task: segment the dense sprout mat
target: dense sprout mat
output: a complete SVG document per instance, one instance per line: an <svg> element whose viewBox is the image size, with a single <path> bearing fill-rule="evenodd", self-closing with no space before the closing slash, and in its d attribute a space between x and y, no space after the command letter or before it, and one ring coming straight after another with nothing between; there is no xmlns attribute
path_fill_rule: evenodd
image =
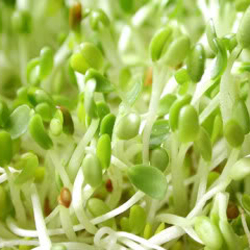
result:
<svg viewBox="0 0 250 250"><path fill-rule="evenodd" d="M0 0L0 249L7 250L154 250L250 250L250 115L250 0L66 0Z"/></svg>

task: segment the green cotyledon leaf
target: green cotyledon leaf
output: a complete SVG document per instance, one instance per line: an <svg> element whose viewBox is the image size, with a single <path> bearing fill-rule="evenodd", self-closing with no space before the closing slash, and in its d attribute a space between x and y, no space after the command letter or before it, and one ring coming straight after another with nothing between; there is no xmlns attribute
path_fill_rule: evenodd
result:
<svg viewBox="0 0 250 250"><path fill-rule="evenodd" d="M152 131L150 137L150 149L156 148L156 147L160 146L163 142L168 136L170 131L170 126L168 121L163 119L160 119L155 122L152 128Z"/></svg>
<svg viewBox="0 0 250 250"><path fill-rule="evenodd" d="M16 139L22 135L27 131L29 122L31 115L31 111L28 105L22 105L18 107L11 113L11 114L7 122L7 130L10 134L12 138L12 139Z"/></svg>
<svg viewBox="0 0 250 250"><path fill-rule="evenodd" d="M23 184L29 180L35 177L35 173L37 168L38 168L39 162L38 157L34 154L29 152L22 156L19 163L18 164L18 168L21 168L22 170L22 171L17 177L15 180L15 183L18 184Z"/></svg>
<svg viewBox="0 0 250 250"><path fill-rule="evenodd" d="M136 77L138 78L133 79L131 84L132 84L132 86L130 90L126 93L125 97L125 101L131 106L134 104L139 97L143 89L143 82L141 78L140 77Z"/></svg>
<svg viewBox="0 0 250 250"><path fill-rule="evenodd" d="M128 170L128 175L129 179L134 186L146 194L154 199L156 199L160 200L164 198L166 194L168 185L167 182L166 178L162 172L158 169L154 167L145 165L133 165L135 166L131 166Z"/></svg>
<svg viewBox="0 0 250 250"><path fill-rule="evenodd" d="M216 46L218 51L216 61L214 67L212 71L211 77L213 80L217 79L222 75L226 68L227 64L227 52L225 47L221 39L217 38L215 38L214 41L215 46Z"/></svg>

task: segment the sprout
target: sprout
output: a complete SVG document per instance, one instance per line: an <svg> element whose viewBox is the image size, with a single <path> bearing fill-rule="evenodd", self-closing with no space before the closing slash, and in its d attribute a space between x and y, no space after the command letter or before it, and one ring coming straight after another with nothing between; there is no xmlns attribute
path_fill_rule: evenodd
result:
<svg viewBox="0 0 250 250"><path fill-rule="evenodd" d="M207 24L206 27L206 34L208 43L211 49L212 49L216 54L218 50L215 44L215 40L214 40L217 36L214 24L212 19L210 19Z"/></svg>
<svg viewBox="0 0 250 250"><path fill-rule="evenodd" d="M8 131L11 135L12 139L16 139L23 135L23 134L27 131L29 122L31 115L31 111L29 107L25 104L18 107L12 112L8 118L7 123L8 127L7 129Z"/></svg>
<svg viewBox="0 0 250 250"><path fill-rule="evenodd" d="M170 27L166 27L159 30L154 36L151 41L150 48L151 57L152 61L156 61L160 59L165 51L166 49L166 48L171 40L172 30Z"/></svg>
<svg viewBox="0 0 250 250"><path fill-rule="evenodd" d="M96 187L100 185L102 181L102 169L101 164L99 160L96 155L90 154L89 154L85 156L85 157L82 164L83 174L84 172L85 181L89 184L94 187Z"/></svg>
<svg viewBox="0 0 250 250"><path fill-rule="evenodd" d="M179 65L186 57L190 48L190 40L188 36L184 35L182 35L170 44L169 48L164 56L164 58L163 59L166 64L172 67L175 67Z"/></svg>
<svg viewBox="0 0 250 250"><path fill-rule="evenodd" d="M159 116L163 116L169 113L171 107L176 100L177 99L175 95L171 94L167 94L163 97L162 97L159 103L159 105L158 112L157 112Z"/></svg>
<svg viewBox="0 0 250 250"><path fill-rule="evenodd" d="M115 115L111 114L107 114L102 120L100 126L100 133L101 135L106 134L107 134L111 137L110 138L112 137L113 129L115 122L116 118Z"/></svg>
<svg viewBox="0 0 250 250"><path fill-rule="evenodd" d="M170 126L173 132L174 131L178 128L179 113L182 107L189 103L191 100L191 96L189 95L185 95L183 98L175 102L172 106L170 110L169 116Z"/></svg>
<svg viewBox="0 0 250 250"><path fill-rule="evenodd" d="M91 11L90 16L90 25L93 30L98 30L102 24L102 26L107 26L111 23L110 22L108 17L102 9L97 9L99 10Z"/></svg>
<svg viewBox="0 0 250 250"><path fill-rule="evenodd" d="M175 79L178 84L181 85L182 85L190 81L191 80L189 75L187 69L182 68L180 69L177 71L176 71L175 75ZM192 64L192 69L191 67L187 67L189 68L193 70L193 66ZM191 65L192 63L189 61L191 60L190 58L188 62L190 62Z"/></svg>
<svg viewBox="0 0 250 250"><path fill-rule="evenodd" d="M129 221L129 227L131 231L132 232L136 234L140 234L144 228L146 223L146 214L144 210L141 206L138 205L134 205L134 206L130 208Z"/></svg>
<svg viewBox="0 0 250 250"><path fill-rule="evenodd" d="M234 180L240 180L244 178L248 175L250 174L250 161L249 157L244 157L236 162L232 167L230 171L230 177Z"/></svg>
<svg viewBox="0 0 250 250"><path fill-rule="evenodd" d="M162 172L156 168L155 167L140 165L136 165L131 167L128 169L128 176L133 185L134 185L139 189L147 194L151 197L155 199L163 199L166 193L167 189L167 182Z"/></svg>
<svg viewBox="0 0 250 250"><path fill-rule="evenodd" d="M189 55L187 59L187 70L189 75L193 82L195 82L195 83L200 81L205 69L205 61L206 57L205 56L205 52L203 47L201 44L197 44L192 50Z"/></svg>
<svg viewBox="0 0 250 250"><path fill-rule="evenodd" d="M54 59L53 57L53 53L52 49L48 47L44 47L40 52L39 65L39 72L41 81L43 79L50 74L53 68Z"/></svg>
<svg viewBox="0 0 250 250"><path fill-rule="evenodd" d="M194 143L194 144L197 148L197 150L198 150L205 161L211 161L212 157L212 148L211 141L209 137L209 135L204 128L200 127L199 132L199 134Z"/></svg>
<svg viewBox="0 0 250 250"><path fill-rule="evenodd" d="M41 116L37 114L36 115L32 117L29 123L29 131L32 137L42 148L46 149L46 150L51 148L53 145L53 143L47 132L44 127Z"/></svg>
<svg viewBox="0 0 250 250"><path fill-rule="evenodd" d="M131 139L137 135L139 131L140 121L140 117L135 113L130 113L121 118L121 119L117 125L117 136L121 139L126 140Z"/></svg>
<svg viewBox="0 0 250 250"><path fill-rule="evenodd" d="M233 147L238 147L243 144L244 138L244 134L243 130L239 124L236 120L230 119L226 124L224 128L224 135L229 144Z"/></svg>
<svg viewBox="0 0 250 250"><path fill-rule="evenodd" d="M153 150L152 151L150 157L150 161L151 165L156 167L162 171L163 173L167 167L169 163L169 156L166 150L162 148L157 148Z"/></svg>
<svg viewBox="0 0 250 250"><path fill-rule="evenodd" d="M102 135L101 135L97 143L97 149L96 147L97 152L97 156L101 162L102 168L107 169L109 167L111 159L111 143L110 136L108 134L104 134Z"/></svg>
<svg viewBox="0 0 250 250"><path fill-rule="evenodd" d="M92 198L88 201L87 206L87 207L91 214L96 217L104 214L110 211L110 208L101 200L96 198ZM115 221L113 217L112 219L108 220L103 223L104 226L113 227L115 223Z"/></svg>
<svg viewBox="0 0 250 250"><path fill-rule="evenodd" d="M250 41L249 34L246 32L248 28L250 17L250 9L249 6L244 14L243 18L241 20L239 28L237 34L237 39L239 43L242 48L247 49L250 47Z"/></svg>
<svg viewBox="0 0 250 250"><path fill-rule="evenodd" d="M40 0L35 4L28 0L1 0L0 5L0 224L0 249L26 249L67 250L86 249L121 250L126 248L134 250L193 249L222 250L247 249L250 245L250 235L248 227L249 204L250 146L249 135L250 129L249 52L249 0L222 1L204 0L185 1L109 0L104 1Z"/></svg>
<svg viewBox="0 0 250 250"><path fill-rule="evenodd" d="M88 69L93 68L98 70L102 68L103 64L103 57L99 49L94 45L90 43L82 43L79 48L79 52L75 53L71 56L71 67L76 71L80 73L85 74Z"/></svg>
<svg viewBox="0 0 250 250"><path fill-rule="evenodd" d="M220 232L216 225L211 222L207 217L203 216L196 218L195 227L195 229L197 233L201 238L205 245L211 248L212 249L220 249L223 243L223 240Z"/></svg>
<svg viewBox="0 0 250 250"><path fill-rule="evenodd" d="M22 170L22 172L17 176L15 180L15 184L19 184L20 185L25 183L31 179L32 179L35 177L36 169L38 168L39 162L38 158L35 154L31 153L25 153L21 158L16 167L17 168Z"/></svg>
<svg viewBox="0 0 250 250"><path fill-rule="evenodd" d="M198 116L196 111L193 106L189 105L185 105L180 111L178 122L179 135L180 141L184 142L185 143L192 141L194 141L197 137L199 133L199 125Z"/></svg>

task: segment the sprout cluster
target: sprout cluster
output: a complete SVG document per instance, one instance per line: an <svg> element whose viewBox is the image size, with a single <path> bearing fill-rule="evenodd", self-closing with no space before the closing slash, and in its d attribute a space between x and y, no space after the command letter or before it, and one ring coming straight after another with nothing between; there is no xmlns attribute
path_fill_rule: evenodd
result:
<svg viewBox="0 0 250 250"><path fill-rule="evenodd" d="M98 250L155 249L186 250L244 250L250 248L250 77L250 0L244 0L64 0L0 0L0 248L6 250L75 250L79 249Z"/></svg>

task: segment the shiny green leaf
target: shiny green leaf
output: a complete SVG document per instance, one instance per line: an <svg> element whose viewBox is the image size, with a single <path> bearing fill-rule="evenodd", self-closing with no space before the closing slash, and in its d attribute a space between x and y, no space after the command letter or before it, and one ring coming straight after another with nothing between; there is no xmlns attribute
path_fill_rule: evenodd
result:
<svg viewBox="0 0 250 250"><path fill-rule="evenodd" d="M129 179L134 186L140 190L154 199L156 199L160 200L164 198L166 194L167 190L167 182L166 178L162 172L156 168L154 167L142 165L135 165L128 168L128 175Z"/></svg>
<svg viewBox="0 0 250 250"><path fill-rule="evenodd" d="M20 105L22 106L17 107L11 114L8 120L7 125L7 130L11 135L12 139L15 139L19 137L25 133L27 131L29 122L30 120L30 114L31 110L30 110L29 106L25 105Z"/></svg>

